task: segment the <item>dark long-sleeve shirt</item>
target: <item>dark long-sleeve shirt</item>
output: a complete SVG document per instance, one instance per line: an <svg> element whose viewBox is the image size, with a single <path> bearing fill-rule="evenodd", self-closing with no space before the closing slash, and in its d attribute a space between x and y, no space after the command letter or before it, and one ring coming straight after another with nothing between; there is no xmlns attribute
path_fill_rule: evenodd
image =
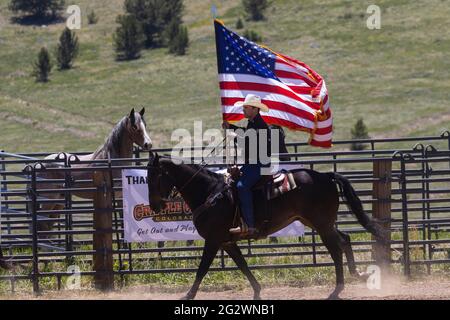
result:
<svg viewBox="0 0 450 320"><path fill-rule="evenodd" d="M239 127L234 125L230 124L230 129L236 130L237 129L241 129L245 131L245 136L237 136L238 147L242 149L244 143L245 156L244 161L245 164L257 164L265 166L270 166L271 146L271 137L270 130L268 126L260 115L261 114L257 114L253 120L249 120L246 128ZM250 138L253 133L248 130L254 130L256 141ZM266 148L262 147L266 145ZM263 150L259 149L263 148Z"/></svg>

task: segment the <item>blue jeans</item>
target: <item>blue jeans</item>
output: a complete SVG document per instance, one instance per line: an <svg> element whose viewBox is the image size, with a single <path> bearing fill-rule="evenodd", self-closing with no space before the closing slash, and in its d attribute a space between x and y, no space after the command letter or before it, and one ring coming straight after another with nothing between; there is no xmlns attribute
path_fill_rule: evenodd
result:
<svg viewBox="0 0 450 320"><path fill-rule="evenodd" d="M242 175L237 183L237 189L241 208L244 220L250 229L255 227L253 208L253 197L251 188L260 180L261 174L261 165L255 164L245 164L241 169Z"/></svg>

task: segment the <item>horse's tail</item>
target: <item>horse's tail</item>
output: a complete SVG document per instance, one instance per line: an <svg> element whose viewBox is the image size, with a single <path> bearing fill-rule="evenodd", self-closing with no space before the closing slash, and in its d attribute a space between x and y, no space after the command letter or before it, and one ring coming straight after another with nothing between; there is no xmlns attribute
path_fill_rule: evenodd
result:
<svg viewBox="0 0 450 320"><path fill-rule="evenodd" d="M349 180L345 177L337 173L331 173L332 177L336 182L340 189L341 193L346 201L346 203L350 210L356 217L359 223L368 231L372 234L380 241L385 242L386 237L386 233L379 224L378 224L376 220L367 215L364 211L361 201L357 195Z"/></svg>

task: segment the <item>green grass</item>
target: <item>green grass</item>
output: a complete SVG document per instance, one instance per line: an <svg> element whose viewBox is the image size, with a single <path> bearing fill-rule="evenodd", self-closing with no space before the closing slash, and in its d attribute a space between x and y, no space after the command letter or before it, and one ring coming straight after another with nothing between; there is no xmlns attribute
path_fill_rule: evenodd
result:
<svg viewBox="0 0 450 320"><path fill-rule="evenodd" d="M122 10L122 0L106 1L77 1L84 13L94 9L99 17L98 24L88 25L84 14L82 29L77 31L81 46L80 55L73 70L62 72L53 70L48 84L37 84L30 75L31 64L41 46L46 45L52 53L64 24L53 24L45 28L38 26L23 26L10 23L11 14L7 9L8 0L0 0L0 81L0 123L2 130L1 148L13 152L60 150L76 151L93 149L102 142L114 124L134 106L143 105L147 108L150 134L158 147L172 145L170 132L179 127L193 130L193 120L203 120L205 128L219 128L221 122L213 27L210 17L210 2L195 0L185 1L186 9L185 21L189 28L191 43L187 57L176 57L165 54L167 49L144 51L141 60L129 62L115 62L111 37L116 27L115 18ZM431 134L435 135L450 127L450 119L448 110L450 61L444 57L450 49L450 30L444 27L450 13L450 7L443 0L419 1L377 1L382 10L382 29L371 31L366 28L366 9L370 1L349 2L345 0L319 1L277 0L268 11L266 21L245 24L262 35L264 43L273 49L304 61L324 76L328 85L335 121L335 139L350 138L350 130L359 115L363 117L372 137L399 137ZM229 0L218 5L219 16L232 29L241 11L240 0ZM305 141L308 137L305 133L288 132L288 140Z"/></svg>
<svg viewBox="0 0 450 320"><path fill-rule="evenodd" d="M120 276L116 276L116 288L122 284L126 287L145 284L168 289L175 288L188 288L193 282L196 274L189 272L165 273L163 269L178 268L190 268L197 269L200 259L165 260L159 259L156 253L137 254L133 253L133 270L141 270L158 269L163 272L148 274L139 274L127 275L123 277L123 284ZM317 285L333 285L335 277L334 267L303 267L305 268L261 269L251 271L263 286L274 286L279 285L307 287ZM249 265L271 265L313 263L311 255L301 256L292 253L309 251L310 248L257 249L253 248L252 253L284 252L289 253L285 256L273 257L262 257L250 256L246 258ZM248 288L248 281L239 270L234 271L219 271L209 272L202 283L202 290L215 290L229 288ZM51 261L47 263L40 263L40 272L66 272L68 265L65 261L60 263ZM73 263L80 267L80 271L91 271L90 256L76 256ZM42 277L39 284L43 290L57 290L57 284L56 277ZM427 269L425 265L414 265L410 268L415 279L427 276ZM410 246L410 257L411 261L424 259L422 246ZM449 268L448 264L436 264L431 267L432 275L448 275ZM31 292L32 282L20 280L15 283L17 292ZM194 255L198 256L201 252L164 252L162 257ZM355 252L356 261L366 261L372 259L370 250L369 252ZM371 240L370 234L351 234L351 242ZM89 276L83 276L81 283L82 289L90 289L93 285L93 279ZM422 232L411 228L409 235L410 240L422 240ZM391 271L398 276L403 275L403 268L400 263L391 264ZM0 281L0 294L8 294L11 284L7 281ZM16 274L26 275L32 273L31 264L22 264L22 268ZM317 263L331 262L330 254L317 255ZM155 248L155 242L146 244L132 244L133 248ZM433 255L434 260L449 258L447 252L438 252ZM346 284L360 281L350 276L345 266L345 272ZM31 255L30 249L15 249L14 254ZM298 238L280 238L281 243L298 243ZM184 242L166 242L166 247L176 247L183 246ZM126 254L122 255L124 271L129 269L128 258ZM402 240L402 232L392 232L392 240ZM235 267L234 262L226 256L224 261L226 267ZM439 232L439 239L448 239L450 235L448 232ZM371 249L370 245L357 246L353 244L353 249ZM119 270L119 257L115 256L114 267L115 271ZM211 267L221 267L220 259L215 259ZM391 256L394 261L398 260L400 253L394 251ZM305 236L302 241L306 243L311 243L311 236ZM270 241L267 239L258 241L258 244L266 244ZM204 241L196 240L194 245L202 246ZM64 288L67 277L62 277L62 288ZM437 248L448 248L447 244L440 244ZM90 246L84 246L78 250L90 250ZM360 271L365 271L366 266L358 266ZM402 245L392 245L401 251ZM244 246L241 251L247 255L247 250ZM0 275L8 274L4 271L0 271ZM432 239L437 238L433 232ZM325 248L316 248L321 251Z"/></svg>

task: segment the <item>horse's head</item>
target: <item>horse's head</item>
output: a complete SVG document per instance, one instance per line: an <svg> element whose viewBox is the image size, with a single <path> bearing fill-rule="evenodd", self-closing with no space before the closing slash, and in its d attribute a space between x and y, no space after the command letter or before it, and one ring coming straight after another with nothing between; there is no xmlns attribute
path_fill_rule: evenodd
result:
<svg viewBox="0 0 450 320"><path fill-rule="evenodd" d="M146 127L146 123L144 119L145 107L139 112L135 112L134 107L130 113L128 117L127 124L127 129L133 142L142 148L146 151L150 150L152 146L152 142L147 132Z"/></svg>
<svg viewBox="0 0 450 320"><path fill-rule="evenodd" d="M164 165L160 160L159 156L156 152L155 155L151 154L147 168L148 172L148 181L149 203L151 209L157 213L158 213L164 208L168 198L174 186L173 180L170 176L166 169L165 170Z"/></svg>

